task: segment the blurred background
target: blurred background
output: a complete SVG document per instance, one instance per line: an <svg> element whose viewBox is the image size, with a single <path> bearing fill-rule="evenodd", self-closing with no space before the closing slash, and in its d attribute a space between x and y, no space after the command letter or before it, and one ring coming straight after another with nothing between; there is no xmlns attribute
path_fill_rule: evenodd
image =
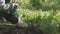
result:
<svg viewBox="0 0 60 34"><path fill-rule="evenodd" d="M41 26L39 26L41 30L48 33L49 34L59 34L60 30L60 24L59 26L60 22L60 0L18 0L17 4L18 2L20 6L20 11L17 13L21 15L21 18L24 22L29 23L39 24Z"/></svg>

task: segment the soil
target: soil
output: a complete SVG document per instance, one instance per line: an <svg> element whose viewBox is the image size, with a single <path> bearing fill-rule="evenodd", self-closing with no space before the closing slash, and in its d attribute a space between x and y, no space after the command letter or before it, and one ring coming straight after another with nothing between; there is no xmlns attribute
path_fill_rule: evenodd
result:
<svg viewBox="0 0 60 34"><path fill-rule="evenodd" d="M27 27L20 27L16 26L12 27L8 27L4 25L0 25L0 34L43 34L43 31L38 28L38 26L33 26L35 25L31 24Z"/></svg>

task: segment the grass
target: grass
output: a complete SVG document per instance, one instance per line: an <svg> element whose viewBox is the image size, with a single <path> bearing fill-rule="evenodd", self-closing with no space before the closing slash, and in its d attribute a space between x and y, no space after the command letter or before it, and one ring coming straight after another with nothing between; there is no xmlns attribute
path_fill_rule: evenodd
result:
<svg viewBox="0 0 60 34"><path fill-rule="evenodd" d="M59 25L60 21L60 11L59 10L55 11L48 11L36 10L23 9L20 9L20 12L17 12L21 15L21 19L25 22L28 23L32 22L31 23L39 24L40 26L40 28L41 30L46 32L50 34L57 34L58 32Z"/></svg>

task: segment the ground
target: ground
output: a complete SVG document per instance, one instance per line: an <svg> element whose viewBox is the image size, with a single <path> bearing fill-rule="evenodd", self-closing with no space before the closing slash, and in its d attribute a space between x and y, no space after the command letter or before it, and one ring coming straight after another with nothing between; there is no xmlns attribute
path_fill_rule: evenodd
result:
<svg viewBox="0 0 60 34"><path fill-rule="evenodd" d="M28 24L28 27L21 27L15 26L9 22L1 21L0 22L0 34L43 34L43 30L42 32L37 26L34 26L34 24Z"/></svg>

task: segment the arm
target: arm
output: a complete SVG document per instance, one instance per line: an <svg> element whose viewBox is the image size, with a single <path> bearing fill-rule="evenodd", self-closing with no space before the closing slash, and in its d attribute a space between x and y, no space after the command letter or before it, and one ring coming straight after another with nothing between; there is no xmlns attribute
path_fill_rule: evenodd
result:
<svg viewBox="0 0 60 34"><path fill-rule="evenodd" d="M15 9L20 8L19 4L15 3L10 3L6 4L3 4L2 6L2 10L1 11L5 12L11 10L11 9Z"/></svg>
<svg viewBox="0 0 60 34"><path fill-rule="evenodd" d="M20 8L19 4L15 3L11 3L13 4L13 9L16 8Z"/></svg>

